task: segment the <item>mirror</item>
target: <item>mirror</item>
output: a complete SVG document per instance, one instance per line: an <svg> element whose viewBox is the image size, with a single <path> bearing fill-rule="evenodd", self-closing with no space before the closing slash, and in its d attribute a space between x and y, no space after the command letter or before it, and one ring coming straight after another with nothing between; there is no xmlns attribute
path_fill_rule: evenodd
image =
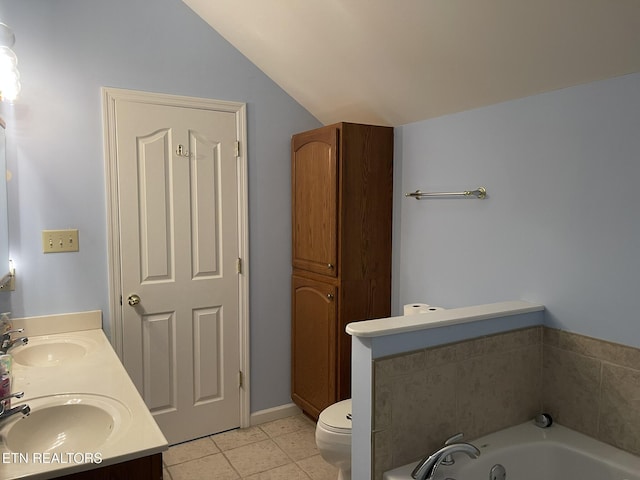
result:
<svg viewBox="0 0 640 480"><path fill-rule="evenodd" d="M8 223L8 208L7 193L6 174L5 133L6 125L0 117L0 210L0 288L3 288L10 283L11 279L9 268L9 246Z"/></svg>

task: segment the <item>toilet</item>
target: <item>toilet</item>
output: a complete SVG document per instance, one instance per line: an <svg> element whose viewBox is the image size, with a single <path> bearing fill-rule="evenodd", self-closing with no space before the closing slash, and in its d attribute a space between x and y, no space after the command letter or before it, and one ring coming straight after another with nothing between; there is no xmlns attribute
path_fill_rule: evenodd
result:
<svg viewBox="0 0 640 480"><path fill-rule="evenodd" d="M323 459L339 469L338 480L351 480L351 450L352 428L351 414L352 410L352 400L348 399L331 405L321 412L316 426L315 437L317 447Z"/></svg>

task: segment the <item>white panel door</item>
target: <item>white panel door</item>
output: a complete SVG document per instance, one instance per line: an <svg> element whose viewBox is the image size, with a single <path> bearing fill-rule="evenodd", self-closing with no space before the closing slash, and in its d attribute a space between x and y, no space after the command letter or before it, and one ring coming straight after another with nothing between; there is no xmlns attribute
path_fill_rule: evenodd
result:
<svg viewBox="0 0 640 480"><path fill-rule="evenodd" d="M237 127L234 113L120 100L116 106L116 133L117 143L122 301L122 347L123 363L166 437L171 444L238 427L240 422L239 365L239 287L237 265L239 254L238 227L238 188L236 160Z"/></svg>

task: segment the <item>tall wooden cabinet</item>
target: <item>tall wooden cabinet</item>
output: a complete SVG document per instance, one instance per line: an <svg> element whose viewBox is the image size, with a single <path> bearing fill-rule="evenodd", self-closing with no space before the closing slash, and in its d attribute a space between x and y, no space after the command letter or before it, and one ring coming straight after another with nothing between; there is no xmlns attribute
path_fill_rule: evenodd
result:
<svg viewBox="0 0 640 480"><path fill-rule="evenodd" d="M350 397L351 339L344 327L351 322L390 316L391 288L392 188L393 180L393 128L349 123L339 123L296 135L292 137L292 306L292 400L307 414L316 419L323 409L335 402Z"/></svg>

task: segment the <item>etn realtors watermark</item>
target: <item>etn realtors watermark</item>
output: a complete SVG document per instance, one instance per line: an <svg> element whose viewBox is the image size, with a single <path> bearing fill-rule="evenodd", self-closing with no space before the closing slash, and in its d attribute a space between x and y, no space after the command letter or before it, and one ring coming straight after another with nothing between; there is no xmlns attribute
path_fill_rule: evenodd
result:
<svg viewBox="0 0 640 480"><path fill-rule="evenodd" d="M2 452L1 458L2 464L66 464L70 465L91 463L98 464L102 463L103 460L101 452L65 452L61 453L55 452L32 452L28 453L10 452Z"/></svg>

